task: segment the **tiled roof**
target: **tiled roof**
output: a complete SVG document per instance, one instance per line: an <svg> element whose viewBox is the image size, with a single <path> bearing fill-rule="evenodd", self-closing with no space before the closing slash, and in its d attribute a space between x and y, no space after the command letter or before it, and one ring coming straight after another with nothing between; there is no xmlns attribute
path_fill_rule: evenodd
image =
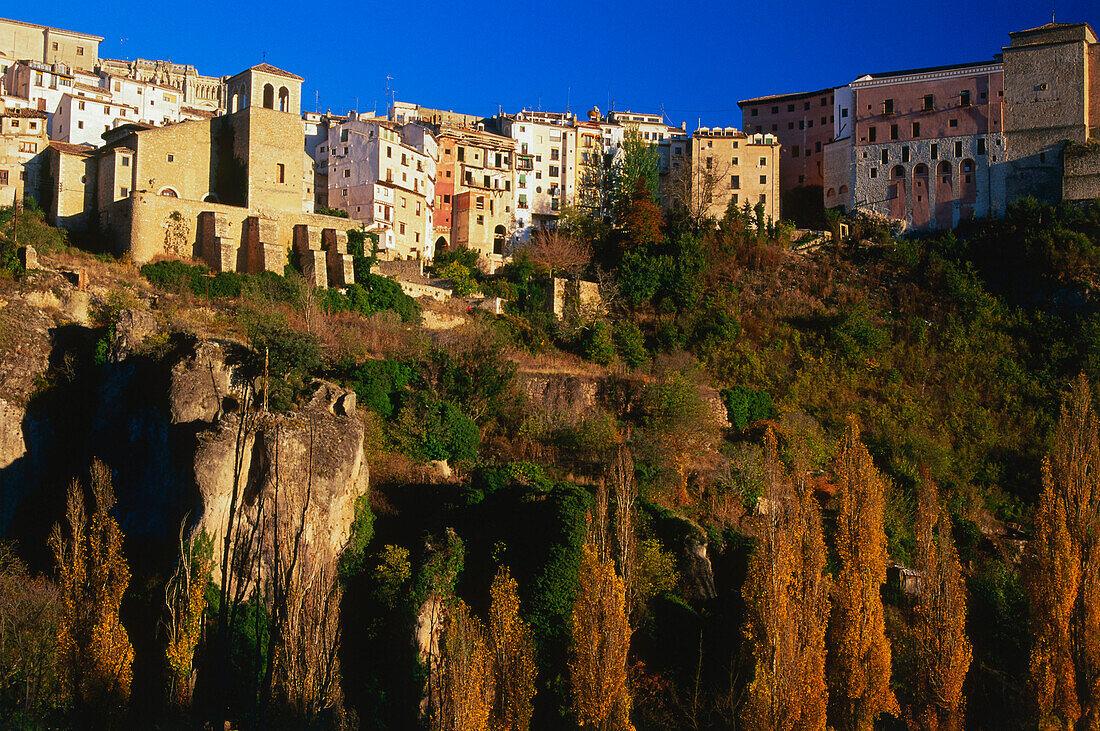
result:
<svg viewBox="0 0 1100 731"><path fill-rule="evenodd" d="M12 108L4 111L0 115L11 118L30 118L45 119L49 116L43 111L25 108Z"/></svg>
<svg viewBox="0 0 1100 731"><path fill-rule="evenodd" d="M799 92L781 94L769 95L737 101L739 106L758 103L775 102L798 99L828 93L832 93L836 87L828 87L817 91Z"/></svg>
<svg viewBox="0 0 1100 731"><path fill-rule="evenodd" d="M48 145L62 153L79 154L89 154L94 151L94 147L87 145L80 145L51 140Z"/></svg>
<svg viewBox="0 0 1100 731"><path fill-rule="evenodd" d="M304 81L303 77L301 77L287 71L278 68L265 62L251 67L235 75L233 78L249 71L256 71L300 81Z"/></svg>

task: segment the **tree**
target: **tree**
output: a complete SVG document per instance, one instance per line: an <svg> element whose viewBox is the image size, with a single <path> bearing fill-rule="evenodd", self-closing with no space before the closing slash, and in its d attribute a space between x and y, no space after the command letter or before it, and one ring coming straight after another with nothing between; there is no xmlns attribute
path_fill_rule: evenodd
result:
<svg viewBox="0 0 1100 731"><path fill-rule="evenodd" d="M27 567L14 553L8 545L0 544L0 725L16 725L18 719L33 727L33 721L45 718L56 702L59 680L57 641L61 609L61 598L57 586L44 577L33 577Z"/></svg>
<svg viewBox="0 0 1100 731"><path fill-rule="evenodd" d="M1062 410L1053 447L1042 468L1043 490L1036 513L1027 582L1031 602L1033 637L1030 672L1040 729L1099 728L1100 722L1100 531L1100 438L1088 380L1081 374Z"/></svg>
<svg viewBox="0 0 1100 731"><path fill-rule="evenodd" d="M67 532L57 523L49 540L58 567L62 606L59 637L59 653L64 675L65 690L82 718L108 719L118 713L129 697L132 674L133 649L119 616L119 608L131 577L122 549L123 536L110 512L116 502L110 472L102 462L94 460L91 469L91 488L95 510L88 522L81 486L74 480L68 491L66 511Z"/></svg>
<svg viewBox="0 0 1100 731"><path fill-rule="evenodd" d="M834 724L838 731L870 731L881 714L899 715L897 700L889 686L891 671L891 650L886 637L881 589L886 577L886 538L884 528L884 484L860 438L860 430L855 417L850 417L834 467L837 486L836 548L839 566L834 585L833 606L828 638L830 652L828 673L831 708L835 709Z"/></svg>
<svg viewBox="0 0 1100 731"><path fill-rule="evenodd" d="M500 567L490 589L489 630L489 642L493 668L493 702L491 726L494 731L525 731L529 728L533 708L532 702L536 692L535 682L537 671L534 640L529 627L519 616L518 586L506 567Z"/></svg>
<svg viewBox="0 0 1100 731"><path fill-rule="evenodd" d="M587 243L568 232L559 228L552 229L539 229L532 233L530 239L521 249L536 268L552 277L555 271L566 273L570 278L577 278L590 261L591 252Z"/></svg>
<svg viewBox="0 0 1100 731"><path fill-rule="evenodd" d="M176 572L166 585L165 602L168 615L166 624L167 640L165 652L169 673L169 699L175 706L186 707L190 705L195 680L193 662L203 625L203 619L207 604L206 593L211 574L213 546L212 540L204 534L189 540L184 539L185 526L181 523L179 539L179 556Z"/></svg>
<svg viewBox="0 0 1100 731"><path fill-rule="evenodd" d="M492 661L482 625L459 598L450 598L447 603L440 646L439 662L441 667L439 713L433 718L431 727L440 731L482 731L489 728L490 715L493 705L492 680Z"/></svg>
<svg viewBox="0 0 1100 731"><path fill-rule="evenodd" d="M824 731L826 722L827 696L825 677L825 639L829 610L829 582L824 572L826 560L820 510L811 489L800 479L795 484L779 462L775 435L769 427L765 437L763 512L762 529L748 566L748 575L742 591L746 607L744 633L752 652L754 671L740 715L742 729L765 731ZM805 469L797 469L797 475L805 474Z"/></svg>
<svg viewBox="0 0 1100 731"><path fill-rule="evenodd" d="M613 559L600 560L596 547L587 542L582 550L577 592L572 619L572 647L569 668L573 710L581 727L611 731L634 730L629 720L630 696L627 684L627 659L631 635L626 612L624 583L616 574Z"/></svg>
<svg viewBox="0 0 1100 731"><path fill-rule="evenodd" d="M654 145L643 139L641 133L634 127L627 127L612 170L612 198L615 217L621 221L635 194L637 181L641 180L644 184L643 189L651 200L656 200L658 193L659 169L659 156Z"/></svg>
<svg viewBox="0 0 1100 731"><path fill-rule="evenodd" d="M667 190L672 206L683 213L691 227L697 231L702 229L711 218L711 209L719 196L720 186L729 178L730 164L719 159L709 166L687 162L670 171ZM736 207L733 197L730 196L730 205Z"/></svg>
<svg viewBox="0 0 1100 731"><path fill-rule="evenodd" d="M910 712L909 722L914 731L954 731L962 728L963 683L972 658L971 646L965 632L966 614L965 585L951 532L950 518L940 503L936 484L925 471L919 487L914 568L921 573L921 595L915 611L914 634L917 652L916 685L916 702Z"/></svg>
<svg viewBox="0 0 1100 731"><path fill-rule="evenodd" d="M626 247L630 249L644 249L658 245L662 240L663 216L658 205L650 194L644 179L640 177L635 179L632 193L622 212L621 221L626 234Z"/></svg>

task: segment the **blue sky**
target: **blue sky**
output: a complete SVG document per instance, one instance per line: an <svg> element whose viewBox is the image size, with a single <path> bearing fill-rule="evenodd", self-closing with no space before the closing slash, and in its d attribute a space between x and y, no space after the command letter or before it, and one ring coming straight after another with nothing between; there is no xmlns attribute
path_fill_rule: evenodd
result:
<svg viewBox="0 0 1100 731"><path fill-rule="evenodd" d="M395 2L288 3L283 0L152 4L130 0L96 3L57 0L48 4L19 4L17 19L102 35L101 56L121 58L164 58L195 65L202 74L229 75L263 60L305 77L302 109L341 112L352 109L384 111L386 75L398 99L428 106L485 115L527 107L582 112L594 106L648 112L663 109L673 123L742 126L737 100L767 94L810 90L847 82L863 73L991 59L1008 41L1008 32L1048 23L1055 5L1058 22L1087 22L1100 30L1100 2L1089 0L1011 0L995 1L904 0L831 6L805 0L783 3L604 1L441 3L407 0Z"/></svg>

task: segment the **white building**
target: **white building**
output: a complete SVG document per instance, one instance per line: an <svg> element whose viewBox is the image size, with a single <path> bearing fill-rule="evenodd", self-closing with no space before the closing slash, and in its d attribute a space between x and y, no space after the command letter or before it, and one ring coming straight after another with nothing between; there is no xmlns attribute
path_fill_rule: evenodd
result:
<svg viewBox="0 0 1100 731"><path fill-rule="evenodd" d="M316 147L317 160L327 159L328 205L348 212L351 219L362 223L367 230L377 233L383 253L390 258L432 258L434 253L432 239L435 190L438 149L436 138L424 127L415 123L400 125L378 118L362 118L353 112L346 121L330 126L327 143Z"/></svg>
<svg viewBox="0 0 1100 731"><path fill-rule="evenodd" d="M101 76L101 87L110 93L114 102L137 110L139 115L138 121L156 126L160 126L180 121L181 113L182 93L173 88L152 83L140 81L116 75L106 73Z"/></svg>
<svg viewBox="0 0 1100 731"><path fill-rule="evenodd" d="M516 180L515 190L516 234L525 238L531 227L551 227L557 220L563 207L574 202L576 177L574 148L576 143L575 117L565 114L524 110L517 114L498 117L497 121L503 134L516 140L515 170Z"/></svg>

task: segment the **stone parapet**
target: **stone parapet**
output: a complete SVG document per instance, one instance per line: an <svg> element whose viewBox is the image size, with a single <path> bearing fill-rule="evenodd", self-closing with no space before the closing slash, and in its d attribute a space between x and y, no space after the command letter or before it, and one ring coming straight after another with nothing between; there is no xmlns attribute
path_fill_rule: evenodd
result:
<svg viewBox="0 0 1100 731"><path fill-rule="evenodd" d="M200 214L199 219L202 258L213 271L219 272L236 271L238 243L233 235L233 227L231 219L227 216L220 213L207 211Z"/></svg>
<svg viewBox="0 0 1100 731"><path fill-rule="evenodd" d="M278 223L273 220L256 216L250 216L246 221L246 235L248 255L247 260L247 271L251 273L258 273L268 271L282 274L285 266L285 251L279 243L278 228Z"/></svg>
<svg viewBox="0 0 1100 731"><path fill-rule="evenodd" d="M327 270L329 286L344 287L354 283L354 274L353 257L347 253L347 232L334 229L324 229L322 233L322 243L327 259Z"/></svg>

